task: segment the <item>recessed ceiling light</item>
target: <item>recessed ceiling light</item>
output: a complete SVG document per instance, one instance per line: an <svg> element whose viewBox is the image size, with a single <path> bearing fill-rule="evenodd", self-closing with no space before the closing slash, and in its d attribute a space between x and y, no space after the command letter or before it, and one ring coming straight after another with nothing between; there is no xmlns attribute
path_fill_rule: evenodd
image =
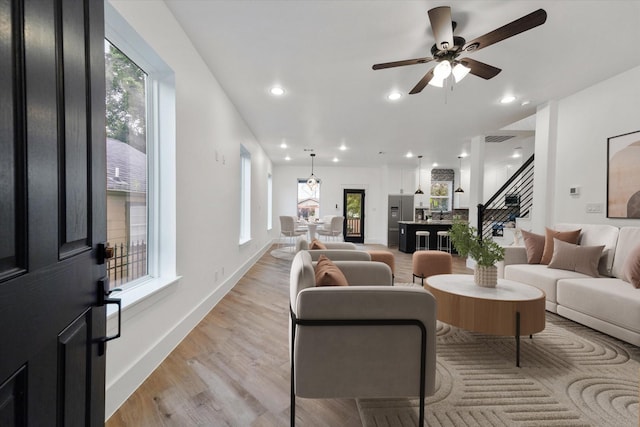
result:
<svg viewBox="0 0 640 427"><path fill-rule="evenodd" d="M530 100L524 100L523 102L522 100L521 106L525 106L530 104Z"/></svg>
<svg viewBox="0 0 640 427"><path fill-rule="evenodd" d="M337 162L340 160L336 157L334 157L333 160L333 162Z"/></svg>
<svg viewBox="0 0 640 427"><path fill-rule="evenodd" d="M284 148L283 149L287 148L287 144L284 142L283 141L280 145L280 148Z"/></svg>
<svg viewBox="0 0 640 427"><path fill-rule="evenodd" d="M393 101L394 100L398 100L400 97L401 99L402 94L398 92L391 92L387 97L388 99Z"/></svg>
<svg viewBox="0 0 640 427"><path fill-rule="evenodd" d="M516 99L515 96L511 95L506 95L499 101L503 104L507 104L512 102Z"/></svg>
<svg viewBox="0 0 640 427"><path fill-rule="evenodd" d="M284 95L285 92L283 88L278 86L275 86L271 88L270 91L271 94L276 96L280 96Z"/></svg>
<svg viewBox="0 0 640 427"><path fill-rule="evenodd" d="M345 144L344 143L338 148L342 151L348 150L347 149L347 148Z"/></svg>
<svg viewBox="0 0 640 427"><path fill-rule="evenodd" d="M285 158L286 161L290 161L291 160L290 156L287 155Z"/></svg>
<svg viewBox="0 0 640 427"><path fill-rule="evenodd" d="M438 167L438 163L436 162L435 161L432 165L432 167Z"/></svg>
<svg viewBox="0 0 640 427"><path fill-rule="evenodd" d="M407 152L406 156L407 158L411 158L413 157L413 153L409 151L410 152Z"/></svg>
<svg viewBox="0 0 640 427"><path fill-rule="evenodd" d="M463 151L460 155L460 157L464 158L468 156L468 153L464 152Z"/></svg>

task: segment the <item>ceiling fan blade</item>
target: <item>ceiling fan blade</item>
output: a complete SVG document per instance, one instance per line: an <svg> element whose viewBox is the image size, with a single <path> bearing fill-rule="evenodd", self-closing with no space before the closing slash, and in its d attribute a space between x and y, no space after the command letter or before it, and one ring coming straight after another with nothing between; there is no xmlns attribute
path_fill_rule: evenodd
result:
<svg viewBox="0 0 640 427"><path fill-rule="evenodd" d="M436 42L436 47L440 50L446 51L454 46L453 39L453 26L451 16L451 9L447 6L441 6L429 10L428 15L430 20L431 26Z"/></svg>
<svg viewBox="0 0 640 427"><path fill-rule="evenodd" d="M475 39L468 42L463 46L462 50L475 51L486 47L498 42L516 35L545 23L547 16L546 10L539 9L531 13L501 27Z"/></svg>
<svg viewBox="0 0 640 427"><path fill-rule="evenodd" d="M432 79L435 76L432 68L414 87L409 93L410 94L416 94L421 92L428 84Z"/></svg>
<svg viewBox="0 0 640 427"><path fill-rule="evenodd" d="M471 69L470 73L487 80L492 78L501 72L501 69L497 68L485 63L481 62L468 58L463 58L458 61L463 65Z"/></svg>
<svg viewBox="0 0 640 427"><path fill-rule="evenodd" d="M434 59L430 57L425 57L423 58L412 59L390 62L386 63L374 64L372 68L375 70L383 69L402 66L418 64L430 62Z"/></svg>

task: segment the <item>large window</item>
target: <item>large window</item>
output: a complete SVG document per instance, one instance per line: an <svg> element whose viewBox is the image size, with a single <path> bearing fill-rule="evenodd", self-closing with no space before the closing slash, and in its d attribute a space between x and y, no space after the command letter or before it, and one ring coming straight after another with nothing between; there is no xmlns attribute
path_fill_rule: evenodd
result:
<svg viewBox="0 0 640 427"><path fill-rule="evenodd" d="M241 216L240 221L240 236L239 240L240 244L248 242L251 238L251 156L249 152L245 147L241 145L240 150L240 200L241 204L240 209Z"/></svg>
<svg viewBox="0 0 640 427"><path fill-rule="evenodd" d="M306 178L304 179L298 179L297 190L297 216L306 220L312 219L313 220L320 218L320 181L318 181L316 185L312 187L309 186Z"/></svg>
<svg viewBox="0 0 640 427"><path fill-rule="evenodd" d="M273 179L271 174L268 174L267 181L267 230L271 230L273 227Z"/></svg>
<svg viewBox="0 0 640 427"><path fill-rule="evenodd" d="M111 283L116 287L148 275L148 189L147 108L147 73L106 39L105 41L106 106L107 202L107 241L113 252L108 264L108 271Z"/></svg>
<svg viewBox="0 0 640 427"><path fill-rule="evenodd" d="M114 254L107 264L111 287L117 286L124 291L117 295L122 301L122 310L133 309L138 301L177 281L176 270L176 216L175 73L110 4L105 1L105 43L107 155L107 239ZM108 312L111 319L116 310L109 306Z"/></svg>
<svg viewBox="0 0 640 427"><path fill-rule="evenodd" d="M430 188L430 209L432 213L441 211L443 212L447 212L451 210L452 181L432 181Z"/></svg>

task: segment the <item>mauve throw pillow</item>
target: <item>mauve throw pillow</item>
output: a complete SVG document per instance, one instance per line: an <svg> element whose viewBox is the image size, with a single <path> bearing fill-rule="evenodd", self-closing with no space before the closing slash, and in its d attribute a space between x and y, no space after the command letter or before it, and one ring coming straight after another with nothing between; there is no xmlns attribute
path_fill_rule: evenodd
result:
<svg viewBox="0 0 640 427"><path fill-rule="evenodd" d="M623 265L623 274L632 285L636 288L640 288L640 244L633 249L629 253Z"/></svg>
<svg viewBox="0 0 640 427"><path fill-rule="evenodd" d="M527 262L530 264L539 264L543 253L545 241L545 236L533 233L525 230L521 230L522 235L527 255Z"/></svg>
<svg viewBox="0 0 640 427"><path fill-rule="evenodd" d="M605 245L597 246L580 246L575 244L567 243L558 239L554 239L554 250L552 258L548 264L548 268L555 268L564 270L573 271L595 277L599 277L598 268L599 261Z"/></svg>
<svg viewBox="0 0 640 427"><path fill-rule="evenodd" d="M546 235L543 253L542 258L539 264L549 264L553 255L554 249L554 238L568 243L577 244L580 235L581 229L570 231L557 231L552 229L546 228Z"/></svg>
<svg viewBox="0 0 640 427"><path fill-rule="evenodd" d="M324 254L319 256L315 269L315 279L317 287L324 286L348 286L348 281L340 269L328 258Z"/></svg>

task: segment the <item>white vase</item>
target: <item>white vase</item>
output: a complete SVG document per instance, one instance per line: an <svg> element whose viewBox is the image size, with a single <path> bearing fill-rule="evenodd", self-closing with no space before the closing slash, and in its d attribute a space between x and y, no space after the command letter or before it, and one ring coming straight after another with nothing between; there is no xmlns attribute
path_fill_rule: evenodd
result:
<svg viewBox="0 0 640 427"><path fill-rule="evenodd" d="M476 264L474 271L474 281L476 285L483 287L494 288L497 284L497 269L496 265L487 267L485 266L481 266Z"/></svg>

